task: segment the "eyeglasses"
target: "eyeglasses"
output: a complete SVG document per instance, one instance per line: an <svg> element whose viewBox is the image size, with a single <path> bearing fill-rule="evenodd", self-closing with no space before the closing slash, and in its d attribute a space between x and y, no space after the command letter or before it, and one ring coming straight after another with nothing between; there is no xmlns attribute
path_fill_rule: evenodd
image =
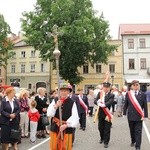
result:
<svg viewBox="0 0 150 150"><path fill-rule="evenodd" d="M133 86L139 86L139 84L133 84Z"/></svg>

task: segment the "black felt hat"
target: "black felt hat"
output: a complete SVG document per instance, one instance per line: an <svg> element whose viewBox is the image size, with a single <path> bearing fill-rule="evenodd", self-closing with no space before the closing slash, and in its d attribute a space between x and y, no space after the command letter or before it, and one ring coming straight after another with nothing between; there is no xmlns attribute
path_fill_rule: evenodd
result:
<svg viewBox="0 0 150 150"><path fill-rule="evenodd" d="M107 82L103 82L103 87L110 87L111 85L111 83Z"/></svg>

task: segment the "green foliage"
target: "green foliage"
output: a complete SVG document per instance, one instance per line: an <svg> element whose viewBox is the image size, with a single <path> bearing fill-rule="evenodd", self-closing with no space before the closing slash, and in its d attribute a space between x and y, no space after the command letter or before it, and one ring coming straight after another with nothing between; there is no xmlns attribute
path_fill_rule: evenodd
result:
<svg viewBox="0 0 150 150"><path fill-rule="evenodd" d="M103 16L97 17L92 7L92 2L89 0L37 0L34 11L30 12L24 12L22 20L22 28L27 38L27 43L35 47L35 49L40 51L40 57L45 60L49 59L55 63L54 59L53 54L55 47L54 41L52 36L48 36L47 32L52 32L52 28L56 23L58 26L60 31L64 33L58 37L59 49L61 51L60 62L60 74L63 79L68 80L71 84L75 84L80 83L83 79L78 70L78 68L89 62L90 62L92 66L96 63L107 63L108 55L117 47L107 44L108 39L110 39L109 32L109 26L108 22L104 20Z"/></svg>
<svg viewBox="0 0 150 150"><path fill-rule="evenodd" d="M5 21L3 15L0 15L0 66L2 66L6 68L7 62L7 61L13 54L14 53L8 51L11 49L12 49L12 44L11 42L7 37L10 32L10 28L9 26Z"/></svg>

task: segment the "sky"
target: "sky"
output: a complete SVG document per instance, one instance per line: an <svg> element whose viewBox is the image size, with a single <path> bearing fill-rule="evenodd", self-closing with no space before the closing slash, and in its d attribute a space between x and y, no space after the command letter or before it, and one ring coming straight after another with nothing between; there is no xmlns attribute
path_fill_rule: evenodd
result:
<svg viewBox="0 0 150 150"><path fill-rule="evenodd" d="M149 5L150 1L148 0L92 0L94 10L97 10L99 15L103 12L103 13L105 20L109 22L110 35L111 35L113 39L117 39L118 38L118 34L119 24L125 24L146 23L150 23L150 12ZM22 16L22 12L27 11L31 11L34 9L33 5L35 4L36 0L0 0L0 14L3 14L4 17L6 22L10 25L11 31L16 34L21 30L21 26L20 19Z"/></svg>

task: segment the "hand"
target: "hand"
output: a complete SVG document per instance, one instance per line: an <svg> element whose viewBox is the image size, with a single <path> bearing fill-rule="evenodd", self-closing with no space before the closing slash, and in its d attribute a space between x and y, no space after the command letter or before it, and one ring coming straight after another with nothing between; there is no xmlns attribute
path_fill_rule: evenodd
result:
<svg viewBox="0 0 150 150"><path fill-rule="evenodd" d="M62 101L60 100L59 99L56 103L57 108L58 107L62 105Z"/></svg>
<svg viewBox="0 0 150 150"><path fill-rule="evenodd" d="M11 114L10 113L10 118L13 119L14 119L16 115L15 114L15 113Z"/></svg>
<svg viewBox="0 0 150 150"><path fill-rule="evenodd" d="M101 104L101 100L100 98L97 102L97 104L98 106L100 102Z"/></svg>
<svg viewBox="0 0 150 150"><path fill-rule="evenodd" d="M63 131L68 127L67 124L64 124L60 126L60 131L62 132Z"/></svg>
<svg viewBox="0 0 150 150"><path fill-rule="evenodd" d="M106 107L105 104L101 103L99 103L98 106L103 107L101 108Z"/></svg>

